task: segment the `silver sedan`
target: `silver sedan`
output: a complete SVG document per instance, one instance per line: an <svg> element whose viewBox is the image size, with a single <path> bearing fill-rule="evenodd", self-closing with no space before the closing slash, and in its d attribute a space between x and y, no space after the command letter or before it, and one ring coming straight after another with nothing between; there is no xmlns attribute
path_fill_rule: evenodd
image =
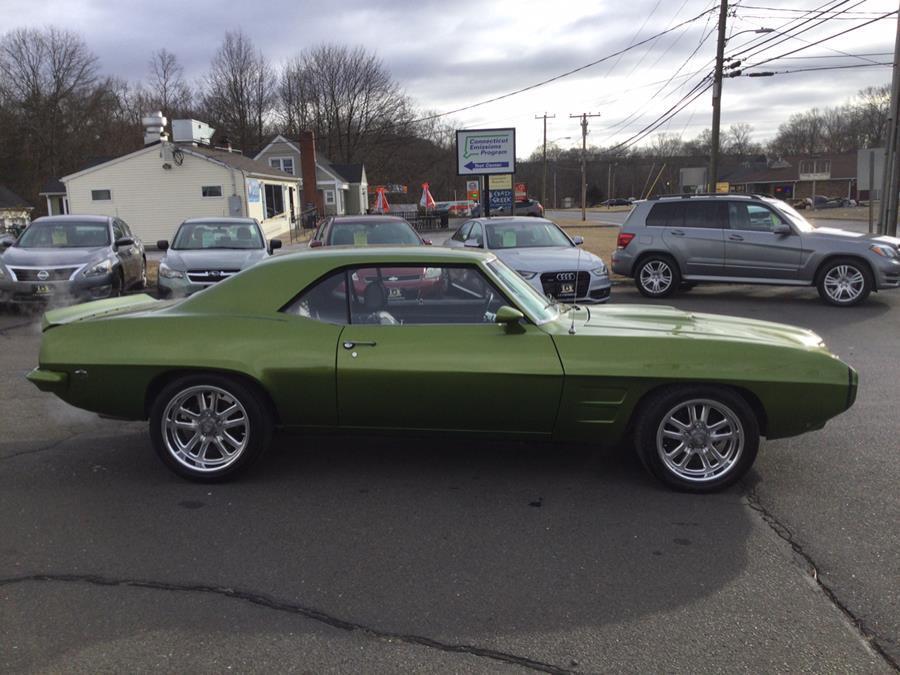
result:
<svg viewBox="0 0 900 675"><path fill-rule="evenodd" d="M579 248L583 242L581 237L570 238L558 225L546 219L530 217L476 218L464 223L445 245L452 247L469 247L492 251L505 263L514 269L541 293L565 302L596 303L607 302L610 292L610 282L608 268L601 258Z"/></svg>

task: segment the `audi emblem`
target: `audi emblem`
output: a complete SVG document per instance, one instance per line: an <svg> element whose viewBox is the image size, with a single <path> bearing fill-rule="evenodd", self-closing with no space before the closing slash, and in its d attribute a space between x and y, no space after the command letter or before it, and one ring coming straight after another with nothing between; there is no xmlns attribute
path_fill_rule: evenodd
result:
<svg viewBox="0 0 900 675"><path fill-rule="evenodd" d="M46 270L42 270L37 273L37 279L41 281L45 281L49 279L50 275L48 271Z"/></svg>
<svg viewBox="0 0 900 675"><path fill-rule="evenodd" d="M557 281L565 282L566 281L575 281L576 277L576 272L561 272L556 275Z"/></svg>

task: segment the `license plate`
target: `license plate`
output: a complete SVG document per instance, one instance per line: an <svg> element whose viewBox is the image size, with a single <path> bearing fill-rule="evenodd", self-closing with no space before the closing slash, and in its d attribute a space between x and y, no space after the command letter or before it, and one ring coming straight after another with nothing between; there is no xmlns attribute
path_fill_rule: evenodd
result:
<svg viewBox="0 0 900 675"><path fill-rule="evenodd" d="M390 288L389 291L389 297L394 298L401 298L402 296L402 292L400 288Z"/></svg>
<svg viewBox="0 0 900 675"><path fill-rule="evenodd" d="M560 290L560 294L570 294L568 295L574 294L575 290L574 288L574 284L561 284Z"/></svg>
<svg viewBox="0 0 900 675"><path fill-rule="evenodd" d="M35 285L33 288L33 293L36 295L48 295L53 293L53 288L48 285Z"/></svg>

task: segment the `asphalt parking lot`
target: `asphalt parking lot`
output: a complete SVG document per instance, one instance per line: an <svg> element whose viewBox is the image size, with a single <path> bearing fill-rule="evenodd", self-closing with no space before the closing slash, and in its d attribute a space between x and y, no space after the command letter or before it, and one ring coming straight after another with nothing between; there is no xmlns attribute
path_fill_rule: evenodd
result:
<svg viewBox="0 0 900 675"><path fill-rule="evenodd" d="M600 455L589 448L384 437L283 436L256 470L239 482L209 487L187 483L170 474L153 455L145 424L100 420L35 389L21 377L36 364L39 341L37 317L0 313L0 671L106 671L501 672L702 671L781 672L893 672L900 661L900 442L897 384L900 379L900 292L877 294L858 308L838 309L821 305L814 290L711 286L680 295L670 302L681 308L789 322L813 328L861 374L857 405L818 433L764 444L755 468L743 484L719 495L691 496L667 491L647 477L626 448ZM643 302L630 285L614 289L613 302ZM454 405L432 391L436 405Z"/></svg>

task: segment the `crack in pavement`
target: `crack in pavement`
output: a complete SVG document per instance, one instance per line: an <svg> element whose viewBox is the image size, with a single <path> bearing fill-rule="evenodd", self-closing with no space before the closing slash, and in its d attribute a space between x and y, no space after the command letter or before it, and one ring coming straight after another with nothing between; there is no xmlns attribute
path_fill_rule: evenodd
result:
<svg viewBox="0 0 900 675"><path fill-rule="evenodd" d="M467 654L556 675L574 675L577 671L509 653L473 645L447 643L423 636L383 630L332 616L318 609L278 600L267 595L233 587L198 584L182 584L150 580L118 578L93 575L57 574L34 574L11 577L0 577L0 587L10 585L32 582L80 583L109 587L123 587L175 592L210 594L239 600L271 610L295 614L340 630L363 633L375 638L390 641L395 641L451 653Z"/></svg>
<svg viewBox="0 0 900 675"><path fill-rule="evenodd" d="M890 666L900 673L900 665L879 642L879 635L871 630L862 619L858 618L848 606L842 602L835 591L819 575L816 563L811 556L795 538L789 527L783 523L770 511L762 504L758 493L755 487L747 487L746 497L748 506L759 514L762 519L778 537L785 541L799 558L803 560L811 577L833 605L841 611L850 621L864 642Z"/></svg>

